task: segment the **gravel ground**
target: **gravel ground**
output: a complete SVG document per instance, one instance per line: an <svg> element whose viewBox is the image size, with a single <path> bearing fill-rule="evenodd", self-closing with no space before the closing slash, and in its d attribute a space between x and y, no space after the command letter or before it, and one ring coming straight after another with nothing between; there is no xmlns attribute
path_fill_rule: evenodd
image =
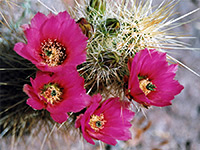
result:
<svg viewBox="0 0 200 150"><path fill-rule="evenodd" d="M183 150L200 150L200 78L184 68L180 67L176 77L179 81L185 87L181 94L177 96L173 102L173 105L163 108L156 108L154 107L146 112L147 117L144 121L142 113L136 114L135 124L132 129L133 133L133 139L126 142L120 142L115 146L106 146L106 149L115 150L123 149L126 150ZM171 55L191 68L200 74L200 51L178 50L180 51L171 51ZM55 139L60 142L56 144L60 146L56 149L64 150L70 149L72 150L81 149L83 144L86 150L93 149L99 149L99 143L95 146L88 144L84 141L79 139L74 140L73 138L67 136L65 140L62 136L55 135ZM193 48L200 48L200 20L198 19L190 23L180 27L175 31L180 31L195 37L197 38L184 41L188 42ZM181 13L176 15L177 17L188 12L197 8L200 6L200 0L181 0L177 7L177 11ZM0 142L0 150L5 150L13 148L9 146L9 139L5 139ZM35 139L30 146L26 147L29 150L34 150L38 149L39 142ZM189 19L198 18L200 17L200 11L194 14L180 21L188 21ZM58 5L55 6L57 10L64 11L64 6L56 0ZM48 12L41 5L40 8L35 7L35 6L39 6L34 4L35 9L35 11L42 10L46 13ZM15 149L24 149L25 147L22 143ZM51 6L52 1L47 1L47 5ZM162 0L154 0L154 3L158 3ZM69 0L67 0L72 6L74 4ZM44 149L50 149L45 144ZM43 136L43 133L41 133L41 141ZM47 144L51 142L50 139ZM65 142L67 139L67 143Z"/></svg>

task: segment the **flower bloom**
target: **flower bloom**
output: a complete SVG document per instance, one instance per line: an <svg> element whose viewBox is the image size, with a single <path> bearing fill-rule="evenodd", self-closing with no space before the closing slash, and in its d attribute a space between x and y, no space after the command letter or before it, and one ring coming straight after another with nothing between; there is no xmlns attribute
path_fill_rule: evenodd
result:
<svg viewBox="0 0 200 150"><path fill-rule="evenodd" d="M178 65L174 64L168 65L168 63L166 60L166 53L159 52L155 50L151 50L146 49L139 51L134 57L134 58L129 60L128 66L129 68L130 74L128 82L128 88L127 95L134 100L139 103L146 107L147 107L151 105L163 107L171 104L171 100L173 100L175 95L179 94L184 87L180 85L178 81L174 80L176 73Z"/></svg>
<svg viewBox="0 0 200 150"><path fill-rule="evenodd" d="M33 18L30 25L22 25L25 35L27 39L27 44L22 43L20 42L15 44L14 50L20 55L25 58L32 62L38 68L43 71L54 72L62 71L63 67L69 66L76 68L75 67L86 60L86 50L85 50L87 43L87 39L83 34L81 30L74 20L70 16L66 11L60 13L56 15L51 14L47 16L41 13L37 13Z"/></svg>
<svg viewBox="0 0 200 150"><path fill-rule="evenodd" d="M90 144L95 144L93 140L92 139L96 140L100 140L108 144L112 145L116 145L116 140L127 140L131 138L131 134L129 130L131 126L130 122L134 115L134 112L133 112L128 109L129 103L121 103L118 98L111 98L107 100L100 104L98 103L102 100L100 95L96 95L92 98L93 102L89 107L84 114L79 115L77 119L75 124L76 128L81 128L83 135L87 142L92 143Z"/></svg>
<svg viewBox="0 0 200 150"><path fill-rule="evenodd" d="M68 118L67 112L76 112L80 111L84 108L89 104L90 96L86 95L86 92L84 88L84 79L78 75L79 74L75 71L71 71L59 73L52 75L45 73L39 71L38 73L37 71L36 78L33 80L31 77L31 82L32 86L31 86L27 84L24 85L24 91L29 97L27 100L27 104L33 108L38 110L43 109L45 109L50 112L50 114L54 121L61 123L67 120Z"/></svg>

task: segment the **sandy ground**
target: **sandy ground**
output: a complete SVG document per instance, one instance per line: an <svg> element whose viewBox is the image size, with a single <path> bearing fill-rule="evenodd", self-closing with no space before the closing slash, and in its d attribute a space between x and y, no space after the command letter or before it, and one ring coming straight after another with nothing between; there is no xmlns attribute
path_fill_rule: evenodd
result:
<svg viewBox="0 0 200 150"><path fill-rule="evenodd" d="M136 114L136 119L133 129L132 127L133 135L133 139L126 142L120 142L115 146L106 146L106 150L118 150L122 149L127 150L156 150L160 149L165 150L200 150L200 78L184 68L180 67L176 77L179 81L185 87L181 94L176 97L173 102L173 105L163 108L156 108L154 107L146 112L147 118L142 122L142 113ZM179 50L177 51L171 51L170 55L174 56L174 57L182 62L200 74L200 51ZM59 141L57 144L59 147L55 149L66 150L71 149L73 150L80 149L84 146L86 150L93 149L99 149L99 143L95 146L88 144L82 140L74 140L69 137L67 139L67 143L64 143L66 139L64 139L58 135L55 135L55 139ZM181 31L197 38L186 41L192 46L190 47L200 48L200 20L198 19L190 23L182 26L175 30ZM177 7L177 11L181 13L176 15L177 17L199 7L200 5L200 1L196 0L181 0ZM0 142L0 150L5 150L10 149L9 142L5 139ZM39 149L40 146L37 140L32 142L32 146L26 147L29 150L34 150ZM188 21L189 19L198 18L200 17L200 12L198 12L180 21ZM61 11L65 8L59 3L55 6L57 10ZM45 144L44 149L51 149L47 146L50 142L50 140ZM25 147L22 143L21 145L15 149L24 149ZM51 1L49 1L44 3L48 4L47 5L51 6ZM154 0L154 3L160 2L162 0ZM40 6L44 12L48 11ZM144 127L149 127L149 129L145 131ZM67 1L72 5L74 4L69 0ZM44 137L41 132L41 141L43 137ZM138 135L139 133L143 133L139 136ZM140 123L137 121L140 120Z"/></svg>

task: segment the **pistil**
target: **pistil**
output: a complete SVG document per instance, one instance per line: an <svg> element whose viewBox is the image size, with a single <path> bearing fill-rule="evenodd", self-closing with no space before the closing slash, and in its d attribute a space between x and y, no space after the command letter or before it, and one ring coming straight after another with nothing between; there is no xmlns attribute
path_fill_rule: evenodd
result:
<svg viewBox="0 0 200 150"><path fill-rule="evenodd" d="M99 115L101 116L96 115L92 115L90 119L89 124L93 130L94 128L95 131L99 131L99 130L104 128L104 123L105 125L106 120L104 120L104 115L102 114Z"/></svg>

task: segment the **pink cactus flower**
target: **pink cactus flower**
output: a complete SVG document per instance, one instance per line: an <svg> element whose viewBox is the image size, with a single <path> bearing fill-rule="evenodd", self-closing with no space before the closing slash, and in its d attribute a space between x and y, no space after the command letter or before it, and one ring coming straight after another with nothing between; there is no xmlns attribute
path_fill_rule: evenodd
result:
<svg viewBox="0 0 200 150"><path fill-rule="evenodd" d="M30 78L31 82L32 86L31 86L27 84L24 85L24 91L29 97L27 100L27 104L33 108L38 110L43 109L45 109L50 112L50 114L54 121L61 123L67 120L68 116L67 112L76 112L80 111L88 105L91 98L86 94L86 90L84 88L84 79L78 75L77 71L72 71L66 70L66 72L63 72L52 75L38 71L35 79Z"/></svg>
<svg viewBox="0 0 200 150"><path fill-rule="evenodd" d="M60 13L56 15L51 14L47 16L41 13L37 13L33 18L30 25L21 25L27 39L27 44L20 42L15 44L14 50L20 55L35 64L37 68L43 71L56 72L61 71L65 67L71 67L75 68L79 64L80 64L86 60L86 51L87 39L84 35L79 27L66 11Z"/></svg>
<svg viewBox="0 0 200 150"><path fill-rule="evenodd" d="M184 87L180 85L178 81L174 79L177 69L178 65L174 64L168 65L168 63L166 60L166 53L159 52L155 50L151 50L146 49L139 51L134 57L134 58L129 60L128 65L130 73L128 84L127 96L132 99L146 107L153 105L154 106L164 107L165 106L171 105L171 101L173 100L175 95L179 94L183 89Z"/></svg>
<svg viewBox="0 0 200 150"><path fill-rule="evenodd" d="M92 144L95 144L93 140L100 140L108 144L112 145L116 145L117 141L115 140L127 140L131 138L131 134L129 130L131 126L130 122L134 115L134 112L133 112L128 109L129 103L125 102L123 103L119 101L119 98L111 98L107 100L100 104L98 103L102 100L100 95L96 95L92 97L93 101L93 102L85 112L85 113L78 116L75 124L76 128L80 127L83 134L83 136L86 140L88 142Z"/></svg>

